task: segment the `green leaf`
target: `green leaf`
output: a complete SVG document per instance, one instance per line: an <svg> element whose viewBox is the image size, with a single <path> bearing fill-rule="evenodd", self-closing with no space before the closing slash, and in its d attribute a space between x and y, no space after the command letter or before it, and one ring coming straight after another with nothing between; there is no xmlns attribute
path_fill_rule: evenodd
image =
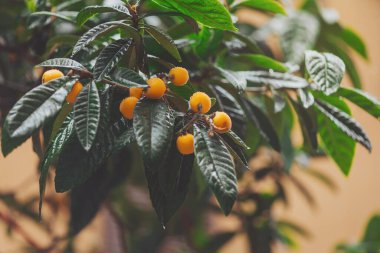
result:
<svg viewBox="0 0 380 253"><path fill-rule="evenodd" d="M95 139L98 129L99 122L100 116L100 100L97 88L95 82L92 82L85 87L84 87L80 94L79 94L76 102L74 105L74 115L75 129L80 142L85 150L89 151L91 148Z"/></svg>
<svg viewBox="0 0 380 253"><path fill-rule="evenodd" d="M235 173L233 160L227 148L221 140L216 136L210 137L208 133L207 129L201 128L195 125L194 127L195 147L195 154L198 165L206 181L216 197L225 215L228 215L231 211L234 204L237 198L237 181Z"/></svg>
<svg viewBox="0 0 380 253"><path fill-rule="evenodd" d="M360 55L365 59L368 59L368 55L365 43L364 42L360 36L353 30L349 28L342 28L342 30L339 36L340 40L341 39L349 46L353 49Z"/></svg>
<svg viewBox="0 0 380 253"><path fill-rule="evenodd" d="M160 163L168 150L171 140L173 134L174 120L175 119L171 110L162 100L143 100L138 103L135 109L133 123L137 143L145 163L147 167L155 167Z"/></svg>
<svg viewBox="0 0 380 253"><path fill-rule="evenodd" d="M336 95L343 97L360 107L373 116L378 119L380 119L380 102L378 99L373 97L367 93L361 90L357 89L347 88L341 87L336 93Z"/></svg>
<svg viewBox="0 0 380 253"><path fill-rule="evenodd" d="M304 108L308 108L314 104L314 97L312 93L306 89L297 89L297 92L299 99L301 102Z"/></svg>
<svg viewBox="0 0 380 253"><path fill-rule="evenodd" d="M113 6L89 6L80 11L77 17L77 23L81 26L87 22L92 17L97 14L104 13L113 12L121 14L127 17L131 16L129 11L127 7L120 5L115 5Z"/></svg>
<svg viewBox="0 0 380 253"><path fill-rule="evenodd" d="M36 130L43 125L45 121L53 117L60 110L65 99L72 86L77 80L70 77L63 77L51 81L46 84L38 86L27 93L18 101L10 111L5 121L7 125L8 134L13 138L18 137L30 136Z"/></svg>
<svg viewBox="0 0 380 253"><path fill-rule="evenodd" d="M335 107L321 101L316 100L316 105L319 111L326 115L329 119L333 122L346 134L351 138L356 141L363 145L370 152L372 148L371 143L367 135L359 124L355 120L351 118L351 116Z"/></svg>
<svg viewBox="0 0 380 253"><path fill-rule="evenodd" d="M52 59L45 61L42 63L36 66L37 67L45 67L60 68L71 69L81 71L87 71L85 67L83 65L76 61L71 59L65 58L54 58L56 59Z"/></svg>
<svg viewBox="0 0 380 253"><path fill-rule="evenodd" d="M230 131L226 133L233 141L233 142L239 146L244 149L249 150L250 148L239 136L232 131Z"/></svg>
<svg viewBox="0 0 380 253"><path fill-rule="evenodd" d="M114 125L110 125L110 93L108 89L100 95L101 105L101 111L98 130L94 143L89 151L84 150L76 134L67 144L61 154L57 163L55 182L55 187L57 192L65 192L84 183L93 175L112 153L114 150L115 144L122 134L131 127L123 121L118 122Z"/></svg>
<svg viewBox="0 0 380 253"><path fill-rule="evenodd" d="M277 89L285 88L296 89L304 88L309 86L309 83L304 79L300 77L287 73L283 73L268 71L239 71L238 73L241 77L254 84L266 85L270 85L272 88Z"/></svg>
<svg viewBox="0 0 380 253"><path fill-rule="evenodd" d="M124 68L120 67L122 68L118 68L111 76L111 79L120 84L129 88L134 87L146 88L148 86L145 79L141 77L138 73L130 69Z"/></svg>
<svg viewBox="0 0 380 253"><path fill-rule="evenodd" d="M86 32L86 33L82 35L75 45L73 49L72 56L76 54L83 49L98 37L108 32L118 28L125 25L121 22L114 21L110 22L107 22L94 27Z"/></svg>
<svg viewBox="0 0 380 253"><path fill-rule="evenodd" d="M45 192L46 184L49 168L51 165L59 156L67 142L74 132L74 121L71 116L68 116L63 123L60 129L55 138L49 145L45 153L43 161L41 162L40 169L39 187L40 195L39 208L40 218L41 216L43 200Z"/></svg>
<svg viewBox="0 0 380 253"><path fill-rule="evenodd" d="M29 135L27 135L20 137L12 138L10 137L8 127L6 122L5 122L1 130L1 135L2 133L1 140L1 147L2 153L4 157L8 156L12 151L18 147L28 139L34 134L34 132Z"/></svg>
<svg viewBox="0 0 380 253"><path fill-rule="evenodd" d="M378 215L374 215L369 221L365 230L365 233L362 239L362 242L379 242L380 240L380 216Z"/></svg>
<svg viewBox="0 0 380 253"><path fill-rule="evenodd" d="M266 69L270 69L276 71L282 72L286 72L289 70L288 69L284 64L264 55L256 54L242 54L237 56L233 57L234 59L242 61L247 62L256 67L258 67Z"/></svg>
<svg viewBox="0 0 380 253"><path fill-rule="evenodd" d="M246 0L232 6L231 8L234 10L241 7L247 7L263 11L271 12L277 14L282 14L286 15L286 12L282 5L277 1L275 0Z"/></svg>
<svg viewBox="0 0 380 253"><path fill-rule="evenodd" d="M252 123L254 125L259 129L260 133L260 134L275 150L280 152L281 151L281 147L279 138L276 131L268 117L260 108L251 101L244 97L240 97L240 99L242 103L242 105L246 112L246 114L248 118Z"/></svg>
<svg viewBox="0 0 380 253"><path fill-rule="evenodd" d="M55 17L61 19L70 23L76 24L74 17L76 16L77 12L67 11L55 12L42 11L38 12L35 12L30 15L31 16L46 16Z"/></svg>
<svg viewBox="0 0 380 253"><path fill-rule="evenodd" d="M181 62L182 60L179 52L174 42L170 36L165 33L157 28L153 26L146 25L144 29L144 30L152 36L157 42L159 44L173 56L177 61Z"/></svg>
<svg viewBox="0 0 380 253"><path fill-rule="evenodd" d="M187 194L190 182L194 160L194 155L188 155L184 156L179 153L176 146L175 140L173 140L169 151L169 155L165 159L161 167L147 168L145 169L151 200L157 214L160 220L161 224L165 226L184 201Z"/></svg>
<svg viewBox="0 0 380 253"><path fill-rule="evenodd" d="M243 91L245 90L247 86L247 82L244 76L240 75L239 72L230 71L219 67L216 67L216 68L222 75L233 87L239 91Z"/></svg>
<svg viewBox="0 0 380 253"><path fill-rule="evenodd" d="M337 91L343 79L345 71L345 65L343 61L335 55L328 53L319 53L315 51L307 51L305 54L305 62L306 68L311 78L317 86L319 90L323 91L327 96Z"/></svg>
<svg viewBox="0 0 380 253"><path fill-rule="evenodd" d="M112 43L102 50L97 59L94 68L94 78L98 81L102 80L106 76L112 71L126 53L131 45L132 41L129 39L121 39Z"/></svg>
<svg viewBox="0 0 380 253"><path fill-rule="evenodd" d="M355 151L355 141L349 137L334 123L324 114L319 111L317 115L318 126L323 126L318 128L318 131L321 138L328 153L338 166L345 175L348 175L350 171Z"/></svg>
<svg viewBox="0 0 380 253"><path fill-rule="evenodd" d="M186 0L176 1L156 0L152 1L166 8L176 11L180 12L194 19L205 26L222 30L237 30L232 21L230 14L219 0Z"/></svg>

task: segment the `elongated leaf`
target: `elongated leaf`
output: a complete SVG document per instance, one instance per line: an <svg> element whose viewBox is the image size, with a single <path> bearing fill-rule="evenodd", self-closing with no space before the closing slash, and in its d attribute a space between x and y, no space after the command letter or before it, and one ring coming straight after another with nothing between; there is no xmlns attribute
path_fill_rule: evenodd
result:
<svg viewBox="0 0 380 253"><path fill-rule="evenodd" d="M127 7L120 5L116 5L112 6L89 6L80 11L77 17L77 23L81 26L85 23L92 17L97 14L104 13L113 12L121 14L125 16L130 17L131 16L129 11Z"/></svg>
<svg viewBox="0 0 380 253"><path fill-rule="evenodd" d="M367 93L361 90L357 89L347 88L341 87L335 94L345 98L363 109L368 113L375 117L375 118L380 119L380 101L376 98L373 97Z"/></svg>
<svg viewBox="0 0 380 253"><path fill-rule="evenodd" d="M75 82L77 80L70 77L63 77L51 81L44 85L37 86L37 87L30 91L21 98L10 111L5 121L7 125L8 134L13 138L29 136L36 130L43 125L45 121L53 117L61 108L66 96Z"/></svg>
<svg viewBox="0 0 380 253"><path fill-rule="evenodd" d="M122 68L118 68L111 76L111 79L122 85L123 85L129 88L134 87L138 87L145 88L148 86L145 80L139 74L134 71L130 69L124 68L120 67Z"/></svg>
<svg viewBox="0 0 380 253"><path fill-rule="evenodd" d="M304 88L308 86L308 82L304 79L293 75L288 73L282 73L267 71L239 71L238 74L243 77L250 82L255 83L253 84L269 85L275 89L288 88L295 89Z"/></svg>
<svg viewBox="0 0 380 253"><path fill-rule="evenodd" d="M266 69L270 69L275 71L284 72L288 71L288 69L284 64L264 55L256 54L242 54L235 57L233 58L242 61L247 62L253 65L254 66Z"/></svg>
<svg viewBox="0 0 380 253"><path fill-rule="evenodd" d="M245 149L249 150L250 148L239 136L232 131L230 131L226 133L233 141L236 144L242 148Z"/></svg>
<svg viewBox="0 0 380 253"><path fill-rule="evenodd" d="M340 110L335 107L321 101L316 100L316 105L319 111L323 113L327 117L340 129L351 138L356 141L363 145L370 152L372 148L371 143L367 135L359 124L346 113Z"/></svg>
<svg viewBox="0 0 380 253"><path fill-rule="evenodd" d="M280 143L279 138L272 124L268 118L268 116L257 106L252 102L244 97L240 97L240 99L242 103L242 105L246 111L248 119L259 129L260 133L260 134L275 150L280 152L281 151L281 147Z"/></svg>
<svg viewBox="0 0 380 253"><path fill-rule="evenodd" d="M138 103L135 109L133 123L137 143L142 154L145 163L147 167L155 167L162 162L162 159L165 155L171 142L174 124L174 116L170 109L164 102L160 100L156 101L152 100L145 100Z"/></svg>
<svg viewBox="0 0 380 253"><path fill-rule="evenodd" d="M121 39L116 41L104 48L98 57L95 64L94 69L94 77L99 81L101 80L110 73L119 62L126 52L131 45L131 40L130 40Z"/></svg>
<svg viewBox="0 0 380 253"><path fill-rule="evenodd" d="M195 148L195 155L200 169L206 181L216 197L225 215L229 215L237 197L237 181L234 169L234 164L230 153L222 141L216 136L210 137L206 129L195 126L194 125Z"/></svg>
<svg viewBox="0 0 380 253"><path fill-rule="evenodd" d="M51 59L44 62L36 66L39 67L47 67L60 68L71 69L81 71L86 70L86 69L83 65L76 61L71 59L65 58L54 58L56 59Z"/></svg>
<svg viewBox="0 0 380 253"><path fill-rule="evenodd" d="M157 168L150 168L146 167L145 171L150 193L151 200L153 205L162 225L165 226L178 209L182 204L187 194L191 176L194 159L193 155L184 156L179 153L176 147L175 140L173 140L169 151L170 155L167 156L161 167Z"/></svg>
<svg viewBox="0 0 380 253"><path fill-rule="evenodd" d="M343 61L335 55L328 53L319 53L315 51L307 51L305 54L305 62L306 68L311 78L317 86L319 90L323 91L326 95L330 95L338 90L343 78L345 71L345 65Z"/></svg>
<svg viewBox="0 0 380 253"><path fill-rule="evenodd" d="M339 33L339 38L341 39L348 45L353 49L360 55L365 59L368 59L368 55L366 46L364 42L360 36L353 30L349 28L345 27L347 28L342 28L342 30L340 34Z"/></svg>
<svg viewBox="0 0 380 253"><path fill-rule="evenodd" d="M40 169L39 187L40 193L39 212L41 217L42 208L44 193L45 195L46 181L50 165L58 158L63 149L67 142L74 132L74 121L71 116L68 116L63 123L60 129L55 138L49 145L45 153L43 161L41 162Z"/></svg>
<svg viewBox="0 0 380 253"><path fill-rule="evenodd" d="M74 55L83 49L93 41L99 36L100 36L119 27L125 25L121 22L114 21L101 24L89 30L83 35L80 38L75 45L73 49L72 56Z"/></svg>
<svg viewBox="0 0 380 253"><path fill-rule="evenodd" d="M342 132L342 130L334 123L323 113L319 112L317 116L318 126L324 126L317 128L322 141L328 153L338 166L342 172L346 175L348 175L350 171L355 151L355 141Z"/></svg>
<svg viewBox="0 0 380 253"><path fill-rule="evenodd" d="M55 187L57 192L65 192L84 183L93 175L112 153L114 150L116 142L124 132L128 130L131 127L124 121L118 121L116 125L111 125L110 120L110 94L109 89L104 92L100 95L101 103L101 111L98 130L94 143L89 151L84 150L77 136L75 134L70 140L65 147L59 158L57 165L55 181Z"/></svg>
<svg viewBox="0 0 380 253"><path fill-rule="evenodd" d="M33 16L48 16L58 18L68 22L71 23L75 24L75 20L74 18L77 14L77 12L66 11L56 12L41 11L39 12L35 12L30 15Z"/></svg>
<svg viewBox="0 0 380 253"><path fill-rule="evenodd" d="M74 106L74 115L75 129L78 137L83 147L86 151L90 150L97 134L100 117L100 100L97 88L95 82L91 82L88 86L84 87L82 91L78 96L77 100Z"/></svg>
<svg viewBox="0 0 380 253"><path fill-rule="evenodd" d="M157 42L159 44L173 56L177 61L181 62L182 60L179 52L172 38L164 32L153 26L146 25L144 30L152 36Z"/></svg>
<svg viewBox="0 0 380 253"><path fill-rule="evenodd" d="M246 1L239 2L239 3L232 6L233 11L234 10L241 7L247 7L259 10L264 11L270 12L278 14L286 14L286 12L282 5L277 1L275 0L244 0Z"/></svg>
<svg viewBox="0 0 380 253"><path fill-rule="evenodd" d="M176 11L180 12L194 19L205 26L222 30L237 30L233 24L231 17L229 13L225 8L222 3L217 0L186 0L176 1L156 0L152 0L156 3L166 8Z"/></svg>
<svg viewBox="0 0 380 253"><path fill-rule="evenodd" d="M216 67L218 71L222 74L223 78L224 76L228 82L235 88L239 91L243 91L245 90L247 86L247 82L243 75L240 75L240 73L223 69L219 67Z"/></svg>

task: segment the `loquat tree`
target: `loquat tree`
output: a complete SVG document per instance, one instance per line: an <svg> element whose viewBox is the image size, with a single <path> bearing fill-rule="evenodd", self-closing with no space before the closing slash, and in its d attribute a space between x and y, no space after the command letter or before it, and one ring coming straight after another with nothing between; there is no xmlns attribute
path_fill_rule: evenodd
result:
<svg viewBox="0 0 380 253"><path fill-rule="evenodd" d="M18 25L29 32L24 40L17 41L18 35L6 30L1 35L0 45L8 58L11 53L22 59L27 56L31 59L16 68L25 73L37 65L27 83L6 103L0 103L4 116L1 142L2 152L5 157L31 137L34 149L41 159L39 168L40 178L39 214L41 215L46 185L50 178L50 169L55 168L54 182L56 193L69 192L71 220L65 241L68 250L73 238L94 218L102 203L106 203L122 225L121 230L137 231L148 215L135 220L128 218L139 210L131 204L122 189L143 182L137 175L144 174L152 205L158 218L154 232L154 243L143 245L149 234L132 239L126 252L156 252L165 239L161 228L169 226L173 234L187 237L187 244L175 252L215 252L225 243L241 231L225 233L212 237L202 233L201 215L210 209L215 211L215 203L210 201L209 188L224 214L237 216L242 222L242 231L248 235L252 252L271 252L271 244L278 240L290 246L293 240L283 231L289 229L305 235L306 231L291 222L274 220L270 211L276 201L286 201L283 180L289 180L294 183L309 202L313 203L312 197L302 182L293 175L291 169L293 165L308 166L301 158L325 155L331 157L345 176L349 174L357 142L371 152L371 142L359 123L353 118L346 101L352 102L376 118L380 117L380 102L361 90L361 81L351 57L352 50L367 60L366 48L361 38L352 30L341 25L332 12L314 0L307 0L297 9L291 1L286 1L286 6L275 0L252 1L186 0L176 1L152 0L122 1L112 4L95 1L32 0L18 3L17 12L23 8L23 18ZM238 11L246 9L264 13L268 21L263 27L241 22ZM250 186L265 178L271 178L276 186L273 193L254 192ZM271 162L255 169L248 163L265 151L270 154ZM291 134L297 123L301 128L304 143L299 147L292 142ZM16 89L9 84L19 81L11 76L1 87L0 99L4 100L9 89ZM331 186L330 180L318 171L305 169L307 173ZM341 87L346 70L353 87ZM175 220L172 227L169 222L174 215L184 210ZM256 209L245 208L248 202L256 203ZM268 41L275 41L275 49L269 45ZM28 53L17 52L21 47ZM262 221L258 228L255 221Z"/></svg>

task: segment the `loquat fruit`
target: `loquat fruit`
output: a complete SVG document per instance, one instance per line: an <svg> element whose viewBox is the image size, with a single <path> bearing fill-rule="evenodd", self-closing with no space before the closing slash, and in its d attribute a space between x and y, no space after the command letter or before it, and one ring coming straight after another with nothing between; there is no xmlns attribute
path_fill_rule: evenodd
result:
<svg viewBox="0 0 380 253"><path fill-rule="evenodd" d="M129 90L130 92L130 96L135 97L139 99L141 98L143 92L143 88L133 87L132 86Z"/></svg>
<svg viewBox="0 0 380 253"><path fill-rule="evenodd" d="M71 104L74 104L78 95L82 91L83 87L82 82L81 84L78 80L73 86L71 91L70 91L66 97L66 101Z"/></svg>
<svg viewBox="0 0 380 253"><path fill-rule="evenodd" d="M134 111L135 108L138 101L139 100L135 97L126 97L120 104L119 109L124 118L129 119L129 120L133 119Z"/></svg>
<svg viewBox="0 0 380 253"><path fill-rule="evenodd" d="M194 136L191 134L187 133L187 134L179 136L177 139L176 143L178 151L183 155L189 155L194 153Z"/></svg>
<svg viewBox="0 0 380 253"><path fill-rule="evenodd" d="M213 122L215 129L216 132L221 133L225 133L231 130L232 126L232 121L230 117L227 113L217 111L219 112L215 112L215 116L213 118Z"/></svg>
<svg viewBox="0 0 380 253"><path fill-rule="evenodd" d="M42 77L42 83L46 83L52 80L60 78L64 76L64 74L60 71L56 69L52 69L50 70L49 70L45 72L44 73Z"/></svg>
<svg viewBox="0 0 380 253"><path fill-rule="evenodd" d="M180 67L175 67L171 69L169 73L169 78L171 81L175 86L182 86L186 84L189 80L189 75L188 71L184 68Z"/></svg>
<svg viewBox="0 0 380 253"><path fill-rule="evenodd" d="M206 93L202 92L197 92L193 94L190 99L190 107L193 112L200 112L204 114L208 112L211 108L212 103L210 98Z"/></svg>
<svg viewBox="0 0 380 253"><path fill-rule="evenodd" d="M156 77L157 78L152 78L147 81L148 87L146 91L145 92L146 97L150 98L151 99L158 99L162 98L166 91L166 86L165 82L161 79Z"/></svg>

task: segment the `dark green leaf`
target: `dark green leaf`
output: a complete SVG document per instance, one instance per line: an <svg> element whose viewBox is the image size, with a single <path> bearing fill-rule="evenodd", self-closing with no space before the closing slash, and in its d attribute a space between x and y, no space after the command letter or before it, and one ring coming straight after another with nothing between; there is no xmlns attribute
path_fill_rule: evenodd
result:
<svg viewBox="0 0 380 253"><path fill-rule="evenodd" d="M60 110L65 99L72 86L77 80L70 77L63 77L51 81L46 84L38 86L23 96L14 106L9 113L6 119L7 129L8 133L12 138L17 137L31 136L33 132L43 125L45 121L51 118Z"/></svg>
<svg viewBox="0 0 380 253"><path fill-rule="evenodd" d="M281 147L278 135L277 135L276 131L273 126L268 117L261 109L252 102L246 98L245 97L241 97L241 101L244 108L247 114L248 119L259 129L260 133L260 134L275 150L280 152L281 151Z"/></svg>
<svg viewBox="0 0 380 253"><path fill-rule="evenodd" d="M286 12L282 5L277 1L275 0L245 0L241 2L232 6L232 10L242 7L247 7L259 10L264 11L270 12L278 14L282 14L286 15Z"/></svg>
<svg viewBox="0 0 380 253"><path fill-rule="evenodd" d="M67 142L74 132L74 121L71 116L68 116L63 123L60 129L55 138L49 145L45 153L44 158L40 166L40 172L39 187L40 193L39 212L41 217L43 199L44 195L46 186L46 181L50 165L58 158L63 149Z"/></svg>
<svg viewBox="0 0 380 253"><path fill-rule="evenodd" d="M194 159L194 155L190 155L184 156L179 153L176 146L175 140L173 140L169 152L170 155L167 156L161 167L154 167L150 168L146 167L146 176L150 192L151 201L162 224L165 226L177 210L182 204L187 194L192 172L192 170Z"/></svg>
<svg viewBox="0 0 380 253"><path fill-rule="evenodd" d="M124 68L118 68L111 76L112 80L116 81L116 82L129 88L133 87L137 87L146 88L147 84L145 80L139 74L134 71L130 69Z"/></svg>
<svg viewBox="0 0 380 253"><path fill-rule="evenodd" d="M103 13L114 12L121 14L125 16L130 17L130 14L128 8L124 6L120 5L116 5L112 6L89 6L80 11L77 17L77 23L81 26L85 23L92 17L97 14Z"/></svg>
<svg viewBox="0 0 380 253"><path fill-rule="evenodd" d="M228 135L233 141L233 142L239 146L244 149L249 150L250 148L239 136L232 131L230 131L225 134Z"/></svg>
<svg viewBox="0 0 380 253"><path fill-rule="evenodd" d="M77 100L74 106L74 115L75 129L78 137L83 147L88 152L91 148L95 139L98 129L99 122L100 116L100 100L97 88L95 82L91 82L90 84L83 88L82 92L78 96Z"/></svg>
<svg viewBox="0 0 380 253"><path fill-rule="evenodd" d="M157 28L153 26L146 25L144 30L152 36L157 42L159 44L173 56L177 61L181 62L182 60L179 52L173 40L165 33Z"/></svg>
<svg viewBox="0 0 380 253"><path fill-rule="evenodd" d="M147 167L155 167L161 163L164 156L165 157L172 139L174 123L174 117L170 108L161 100L143 100L138 103L135 109L133 123L136 139L144 160Z"/></svg>
<svg viewBox="0 0 380 253"><path fill-rule="evenodd" d="M380 101L376 98L375 98L361 90L357 89L347 88L342 87L337 91L336 95L338 95L345 98L363 109L368 113L375 117L375 118L380 119Z"/></svg>
<svg viewBox="0 0 380 253"><path fill-rule="evenodd" d="M152 0L156 3L166 8L176 11L180 12L194 19L205 26L222 30L237 30L233 24L230 14L219 0L186 0L176 1L156 0Z"/></svg>
<svg viewBox="0 0 380 253"><path fill-rule="evenodd" d="M102 80L106 76L110 73L119 62L121 59L126 53L128 49L131 45L131 40L121 39L112 43L102 50L96 61L94 68L94 78L98 81Z"/></svg>
<svg viewBox="0 0 380 253"><path fill-rule="evenodd" d="M337 91L343 79L345 71L345 65L343 61L335 55L328 53L319 53L315 51L307 51L305 54L305 62L306 68L311 78L317 86L319 90L323 91L327 96Z"/></svg>
<svg viewBox="0 0 380 253"><path fill-rule="evenodd" d="M237 197L237 181L234 169L234 164L230 153L222 141L216 136L209 136L207 129L201 128L197 126L194 126L195 146L195 153L199 167L206 181L216 197L225 215L229 215Z"/></svg>
<svg viewBox="0 0 380 253"><path fill-rule="evenodd" d="M342 111L335 107L321 101L317 100L316 103L317 108L324 114L333 122L346 134L354 140L358 142L364 146L369 152L372 149L370 140L368 139L367 135L359 124L346 113Z"/></svg>
<svg viewBox="0 0 380 253"><path fill-rule="evenodd" d="M44 62L36 66L39 67L43 67L62 68L71 69L81 71L86 71L86 68L81 64L71 59L65 58L54 58L56 59L51 59Z"/></svg>
<svg viewBox="0 0 380 253"><path fill-rule="evenodd" d="M217 69L228 82L235 88L239 91L243 91L246 89L247 83L246 79L241 75L237 72L226 70L219 67L216 67Z"/></svg>
<svg viewBox="0 0 380 253"><path fill-rule="evenodd" d="M75 45L73 49L72 55L74 55L83 49L93 41L99 36L108 32L115 29L125 25L121 22L114 21L101 24L89 30L83 35L80 38Z"/></svg>
<svg viewBox="0 0 380 253"><path fill-rule="evenodd" d="M309 86L308 82L304 79L294 75L287 73L283 73L267 71L239 71L238 74L250 82L254 84L269 85L275 89L288 88L295 89L304 88Z"/></svg>
<svg viewBox="0 0 380 253"><path fill-rule="evenodd" d="M380 240L380 216L378 215L374 215L369 221L366 228L365 233L362 239L362 242L379 242Z"/></svg>

